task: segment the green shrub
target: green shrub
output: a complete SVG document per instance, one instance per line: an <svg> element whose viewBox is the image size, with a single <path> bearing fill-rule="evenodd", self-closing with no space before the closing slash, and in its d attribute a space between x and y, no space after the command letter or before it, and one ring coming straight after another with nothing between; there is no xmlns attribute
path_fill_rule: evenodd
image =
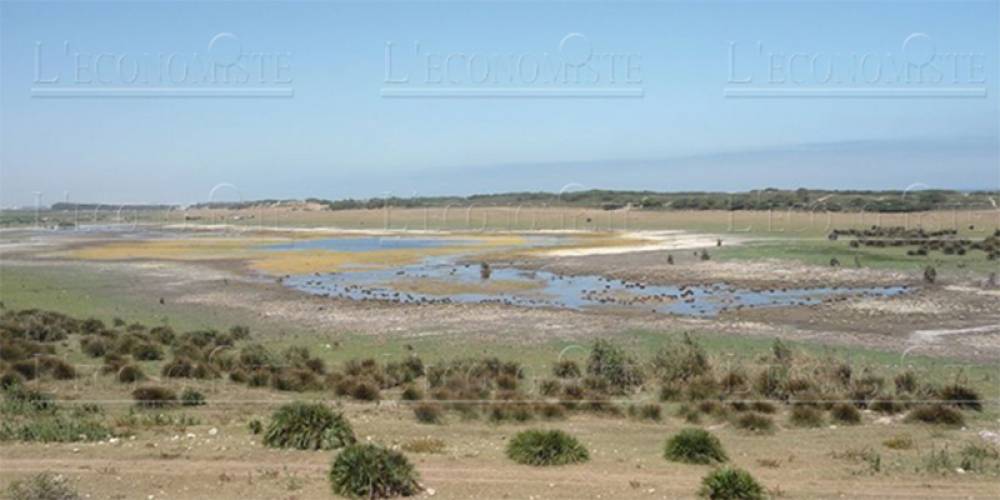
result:
<svg viewBox="0 0 1000 500"><path fill-rule="evenodd" d="M699 495L712 500L762 500L766 498L764 488L746 471L730 467L723 467L713 471L703 479Z"/></svg>
<svg viewBox="0 0 1000 500"><path fill-rule="evenodd" d="M667 441L665 449L665 458L672 461L696 464L708 464L714 462L723 462L727 460L727 456L723 449L720 440L707 431L697 428L689 428L681 431Z"/></svg>
<svg viewBox="0 0 1000 500"><path fill-rule="evenodd" d="M49 472L44 472L32 476L26 479L13 481L8 488L6 496L12 500L78 500L82 497L73 487L67 479L60 475L55 475Z"/></svg>
<svg viewBox="0 0 1000 500"><path fill-rule="evenodd" d="M756 433L771 433L774 429L773 420L768 416L753 412L748 412L740 415L735 418L734 423L738 428Z"/></svg>
<svg viewBox="0 0 1000 500"><path fill-rule="evenodd" d="M904 419L908 422L920 422L924 423L954 426L960 426L964 424L964 418L959 411L944 405L936 404L932 405L920 406L911 410Z"/></svg>
<svg viewBox="0 0 1000 500"><path fill-rule="evenodd" d="M789 421L794 425L801 427L820 427L823 423L823 416L822 412L812 407L799 405L792 408L789 417Z"/></svg>
<svg viewBox="0 0 1000 500"><path fill-rule="evenodd" d="M36 412L50 412L56 409L54 398L51 394L41 392L36 389L27 388L19 384L8 388L4 392L3 413L18 414Z"/></svg>
<svg viewBox="0 0 1000 500"><path fill-rule="evenodd" d="M329 474L333 492L337 495L355 498L366 498L373 499L400 496L410 496L418 493L421 489L417 481L418 476L413 466L403 454L371 444L355 444L347 447L337 455Z"/></svg>
<svg viewBox="0 0 1000 500"><path fill-rule="evenodd" d="M855 406L851 404L841 402L832 406L830 413L833 420L842 424L854 425L861 422L861 414Z"/></svg>
<svg viewBox="0 0 1000 500"><path fill-rule="evenodd" d="M957 384L954 384L943 387L938 391L940 399L944 402L959 408L969 409L977 411L982 411L982 406L979 394L973 389Z"/></svg>
<svg viewBox="0 0 1000 500"><path fill-rule="evenodd" d="M138 406L146 408L159 408L172 405L177 403L177 394L171 389L158 386L144 386L136 389L131 393Z"/></svg>
<svg viewBox="0 0 1000 500"><path fill-rule="evenodd" d="M606 382L610 389L617 393L624 393L642 384L643 376L636 362L619 347L606 340L600 339L595 342L588 360L587 370L588 374L599 378Z"/></svg>
<svg viewBox="0 0 1000 500"><path fill-rule="evenodd" d="M590 458L586 449L572 436L559 430L527 430L517 434L508 444L506 452L508 457L514 461L521 464L541 466L560 465L584 462Z"/></svg>
<svg viewBox="0 0 1000 500"><path fill-rule="evenodd" d="M292 448L304 450L337 449L354 443L355 439L352 428L346 418L320 403L314 404L299 402L284 405L274 412L264 436L263 442L266 446L278 448Z"/></svg>
<svg viewBox="0 0 1000 500"><path fill-rule="evenodd" d="M112 436L111 430L98 420L76 416L67 416L59 414L49 415L35 416L29 419L18 421L6 421L0 422L0 441L47 442L62 442L99 441Z"/></svg>
<svg viewBox="0 0 1000 500"><path fill-rule="evenodd" d="M438 424L442 422L443 411L440 405L436 403L420 403L413 406L413 412L418 422L429 424Z"/></svg>
<svg viewBox="0 0 1000 500"><path fill-rule="evenodd" d="M201 406L206 404L206 400L203 394L196 390L187 387L182 393L180 398L182 406Z"/></svg>

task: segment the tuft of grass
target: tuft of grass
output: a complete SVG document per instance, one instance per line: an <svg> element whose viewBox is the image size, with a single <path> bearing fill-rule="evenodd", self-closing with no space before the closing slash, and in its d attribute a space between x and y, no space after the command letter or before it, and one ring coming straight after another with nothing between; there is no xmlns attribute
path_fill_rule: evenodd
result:
<svg viewBox="0 0 1000 500"><path fill-rule="evenodd" d="M662 419L662 408L659 404L651 403L639 405L630 405L627 411L629 416L635 419L657 422Z"/></svg>
<svg viewBox="0 0 1000 500"><path fill-rule="evenodd" d="M181 404L184 406L202 406L206 404L206 399L202 393L196 390L187 387L182 393L180 397Z"/></svg>
<svg viewBox="0 0 1000 500"><path fill-rule="evenodd" d="M349 497L374 499L413 495L421 491L418 481L418 475L409 460L401 453L371 444L352 444L338 454L330 470L329 477L333 492L337 495Z"/></svg>
<svg viewBox="0 0 1000 500"><path fill-rule="evenodd" d="M838 423L850 425L859 424L861 421L861 414L855 406L848 403L836 403L830 410L831 418Z"/></svg>
<svg viewBox="0 0 1000 500"><path fill-rule="evenodd" d="M753 412L747 412L736 417L734 421L735 426L741 429L760 434L765 434L773 432L774 428L774 424L772 418L766 415Z"/></svg>
<svg viewBox="0 0 1000 500"><path fill-rule="evenodd" d="M12 482L7 489L6 496L12 500L78 500L82 497L65 477L48 472L43 472L25 479Z"/></svg>
<svg viewBox="0 0 1000 500"><path fill-rule="evenodd" d="M764 500L767 496L763 488L746 470L730 467L723 467L713 471L703 478L701 487L699 491L699 496L713 500Z"/></svg>
<svg viewBox="0 0 1000 500"><path fill-rule="evenodd" d="M346 418L320 403L293 402L282 406L275 411L265 433L263 442L266 446L278 448L293 448L303 450L335 449L350 445L356 441L352 428Z"/></svg>
<svg viewBox="0 0 1000 500"><path fill-rule="evenodd" d="M707 431L697 428L689 428L681 431L667 440L665 448L665 458L672 461L695 464L708 464L714 462L724 462L728 459L719 439Z"/></svg>
<svg viewBox="0 0 1000 500"><path fill-rule="evenodd" d="M509 442L506 452L508 457L515 462L526 465L543 466L563 465L586 462L589 458L589 453L574 437L562 431L556 430L527 430L519 433Z"/></svg>
<svg viewBox="0 0 1000 500"><path fill-rule="evenodd" d="M136 389L131 393L137 405L144 408L160 408L176 404L178 399L176 393L171 389L159 386L144 386Z"/></svg>
<svg viewBox="0 0 1000 500"><path fill-rule="evenodd" d="M429 402L419 403L413 406L413 412L418 422L428 424L438 424L442 423L443 415L443 410L440 404Z"/></svg>
<svg viewBox="0 0 1000 500"><path fill-rule="evenodd" d="M964 424L964 417L959 411L944 405L939 404L929 405L916 407L907 414L905 421L913 423L918 422L922 423L953 426L960 426Z"/></svg>
<svg viewBox="0 0 1000 500"><path fill-rule="evenodd" d="M796 426L803 427L820 427L823 423L823 416L822 412L815 408L808 406L803 406L794 406L790 412L789 419L790 423Z"/></svg>
<svg viewBox="0 0 1000 500"><path fill-rule="evenodd" d="M560 360L553 365L552 372L555 377L563 379L578 378L581 376L582 372L578 364L572 360Z"/></svg>
<svg viewBox="0 0 1000 500"><path fill-rule="evenodd" d="M903 434L905 435L900 435L894 436L883 441L883 445L888 448L896 450L905 450L912 449L914 445L914 442L911 436Z"/></svg>
<svg viewBox="0 0 1000 500"><path fill-rule="evenodd" d="M953 384L941 388L938 392L939 397L944 402L953 406L964 409L970 409L976 411L982 411L982 406L979 394L974 390L959 384Z"/></svg>
<svg viewBox="0 0 1000 500"><path fill-rule="evenodd" d="M136 364L129 363L121 367L116 374L116 379L121 383L133 383L147 379L142 369Z"/></svg>
<svg viewBox="0 0 1000 500"><path fill-rule="evenodd" d="M443 453L446 447L444 440L428 437L424 437L411 440L403 444L402 449L408 452L414 453L435 454Z"/></svg>

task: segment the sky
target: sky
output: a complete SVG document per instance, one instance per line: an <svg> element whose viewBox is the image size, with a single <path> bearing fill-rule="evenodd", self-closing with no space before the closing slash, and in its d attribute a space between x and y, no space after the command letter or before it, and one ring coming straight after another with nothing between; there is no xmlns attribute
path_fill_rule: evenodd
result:
<svg viewBox="0 0 1000 500"><path fill-rule="evenodd" d="M594 188L735 191L766 187L904 189L910 186L967 189L1000 189L998 2L857 1L831 2L772 2L732 1L692 2L216 2L0 2L0 206L9 207L68 201L108 203L178 203L269 198L357 198Z"/></svg>

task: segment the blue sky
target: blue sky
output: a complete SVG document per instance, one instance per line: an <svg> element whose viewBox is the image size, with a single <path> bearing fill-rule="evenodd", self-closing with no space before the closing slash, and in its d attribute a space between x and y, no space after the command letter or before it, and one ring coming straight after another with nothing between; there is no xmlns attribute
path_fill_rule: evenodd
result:
<svg viewBox="0 0 1000 500"><path fill-rule="evenodd" d="M240 2L1 3L0 18L0 205L30 205L39 190L46 204L63 199L117 203L204 201L219 182L237 185L245 198L324 197L328 198L560 189L569 183L598 188L681 190L740 190L760 187L903 188L918 182L935 187L1000 188L998 145L998 2L586 2L379 2ZM166 92L176 89L222 91L210 97L119 97L72 92ZM439 92L438 98L387 98L382 91L398 89ZM727 89L778 91L778 98L726 98ZM249 79L226 79L203 69L221 61ZM188 71L188 76L156 74L165 59ZM508 96L468 98L458 94L469 89ZM246 91L287 93L276 97L232 97ZM862 92L862 98L830 97L839 92ZM509 71L509 61L520 61L522 73ZM558 97L530 97L537 91L556 92ZM72 97L46 97L53 88ZM135 79L135 61L146 61ZM819 96L793 96L803 89Z"/></svg>

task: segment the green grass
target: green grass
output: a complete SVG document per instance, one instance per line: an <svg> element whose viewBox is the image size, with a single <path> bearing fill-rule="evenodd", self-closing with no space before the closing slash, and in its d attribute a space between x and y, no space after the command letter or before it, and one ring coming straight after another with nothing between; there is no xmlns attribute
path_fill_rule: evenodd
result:
<svg viewBox="0 0 1000 500"><path fill-rule="evenodd" d="M940 273L986 273L996 271L997 262L987 260L985 252L972 251L963 256L955 255L945 255L938 251L926 256L908 256L905 252L916 247L875 248L871 247L851 248L847 240L830 241L821 238L811 239L784 239L779 235L772 240L749 242L741 245L727 246L711 251L713 259L724 261L729 260L737 261L767 259L789 260L815 266L829 266L832 257L838 259L842 267L854 268L856 256L863 268L921 272L928 264L937 267L940 277L946 277Z"/></svg>

